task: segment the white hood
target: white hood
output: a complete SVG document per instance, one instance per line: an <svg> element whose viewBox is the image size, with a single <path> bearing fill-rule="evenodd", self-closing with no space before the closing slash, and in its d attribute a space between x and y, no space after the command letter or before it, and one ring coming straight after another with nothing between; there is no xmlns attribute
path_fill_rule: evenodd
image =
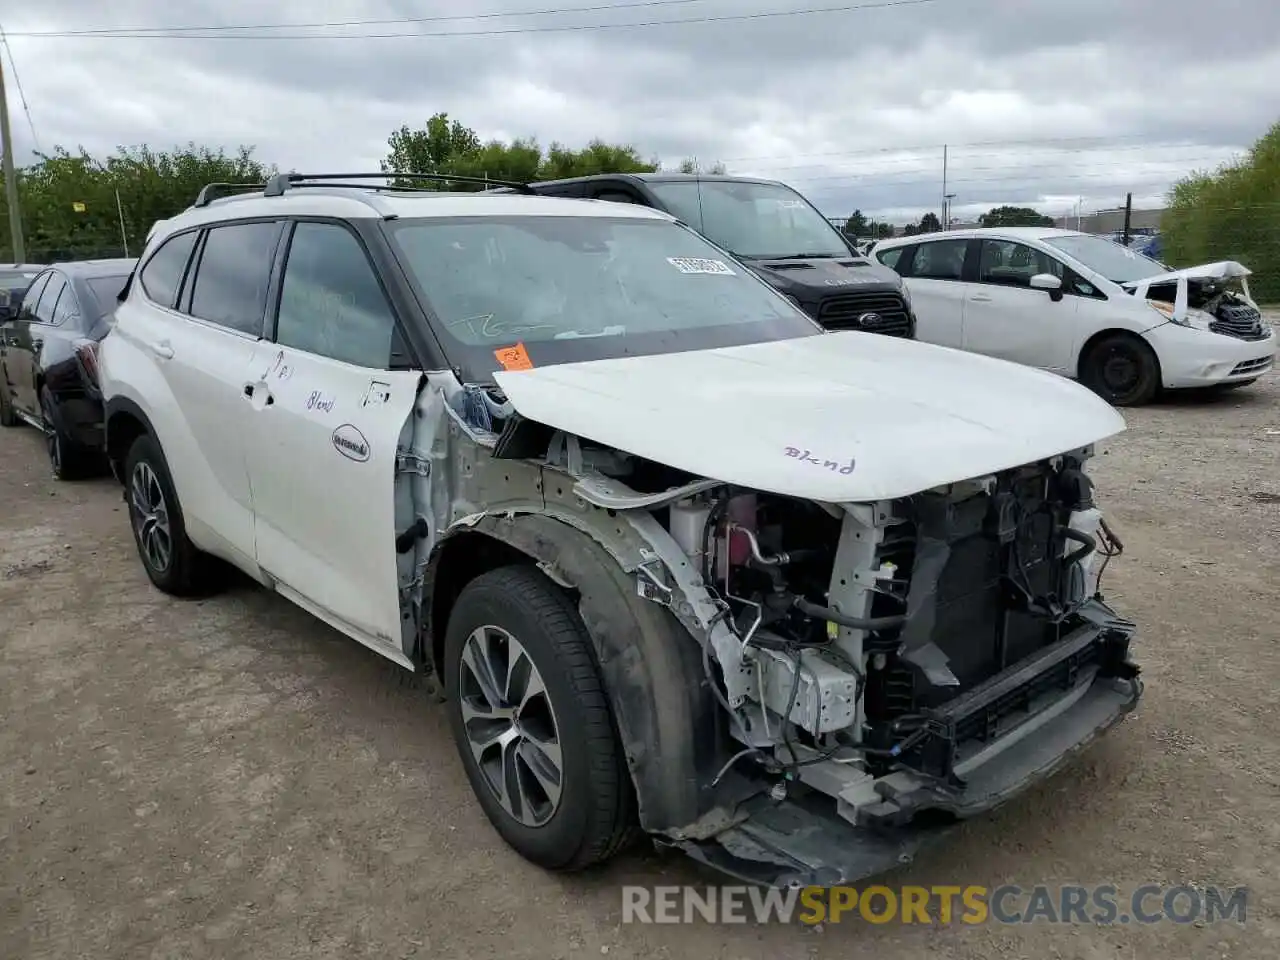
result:
<svg viewBox="0 0 1280 960"><path fill-rule="evenodd" d="M841 332L776 342L690 352L590 361L494 374L498 384L522 416L696 475L763 491L828 502L853 502L895 498L1049 457L1122 432L1126 423L1107 403L1073 381L1027 367L946 348L869 333Z"/></svg>
<svg viewBox="0 0 1280 960"><path fill-rule="evenodd" d="M1170 320L1181 321L1189 317L1189 283L1196 281L1222 281L1236 279L1241 281L1244 296L1252 301L1246 278L1253 272L1236 261L1221 261L1173 271L1123 283L1122 287L1141 299L1147 299L1150 287L1175 282L1175 297Z"/></svg>

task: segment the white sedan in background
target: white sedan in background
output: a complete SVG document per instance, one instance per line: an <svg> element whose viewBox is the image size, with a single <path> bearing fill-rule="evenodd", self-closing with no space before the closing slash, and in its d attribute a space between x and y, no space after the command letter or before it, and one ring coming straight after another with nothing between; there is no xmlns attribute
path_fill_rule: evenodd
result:
<svg viewBox="0 0 1280 960"><path fill-rule="evenodd" d="M1277 338L1248 293L1247 268L1229 260L1171 272L1161 264L1104 237L1052 228L985 228L894 238L878 242L871 255L904 276L917 315L917 339L1041 368L1079 380L1117 406L1146 404L1163 388L1236 387L1251 383L1274 366Z"/></svg>

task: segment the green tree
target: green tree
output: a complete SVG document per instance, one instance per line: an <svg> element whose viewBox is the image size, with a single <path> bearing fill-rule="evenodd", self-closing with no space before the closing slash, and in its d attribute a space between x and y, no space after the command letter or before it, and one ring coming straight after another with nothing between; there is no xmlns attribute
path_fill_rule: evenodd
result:
<svg viewBox="0 0 1280 960"><path fill-rule="evenodd" d="M682 160L678 166L678 172L691 175L695 174L718 175L723 175L727 172L724 164L718 161L713 163L705 169L700 166L696 158L689 157Z"/></svg>
<svg viewBox="0 0 1280 960"><path fill-rule="evenodd" d="M1047 226L1054 226L1054 220L1030 207L1022 207L1006 205L995 208L979 216L979 225L985 227Z"/></svg>
<svg viewBox="0 0 1280 960"><path fill-rule="evenodd" d="M81 147L75 154L59 145L17 174L23 216L28 260L35 262L82 258L122 256L126 251L137 257L153 224L189 208L202 187L211 182L261 184L276 171L254 159L252 147L241 147L232 154L190 144L167 151L156 151L146 145L119 148L105 159L95 158ZM13 256L8 230L0 231L0 260L11 260ZM0 222L7 222L7 208L0 190Z"/></svg>
<svg viewBox="0 0 1280 960"><path fill-rule="evenodd" d="M866 217L860 209L856 209L848 218L843 228L843 232L850 237L861 238L871 235L870 225Z"/></svg>
<svg viewBox="0 0 1280 960"><path fill-rule="evenodd" d="M1237 260L1255 272L1249 283L1255 298L1267 302L1280 302L1280 122L1275 123L1239 161L1222 166L1214 172L1196 171L1176 184L1170 192L1161 224L1164 249L1162 259L1177 267L1221 260Z"/></svg>
<svg viewBox="0 0 1280 960"><path fill-rule="evenodd" d="M939 218L934 212L931 211L924 214L917 228L916 232L922 234L941 231L941 224Z"/></svg>
<svg viewBox="0 0 1280 960"><path fill-rule="evenodd" d="M464 176L486 179L525 182L604 173L647 172L657 169L656 162L645 161L633 146L609 144L597 138L578 150L555 142L544 151L535 139L517 139L507 143L495 139L483 143L475 132L442 112L431 117L423 128L415 130L403 125L388 138L389 152L381 164L381 171ZM470 183L443 183L436 187L417 183L422 189L474 190Z"/></svg>

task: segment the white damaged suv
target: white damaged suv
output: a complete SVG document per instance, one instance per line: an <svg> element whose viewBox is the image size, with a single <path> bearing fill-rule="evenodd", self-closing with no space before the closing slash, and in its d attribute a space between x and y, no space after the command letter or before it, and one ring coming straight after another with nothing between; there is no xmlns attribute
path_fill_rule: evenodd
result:
<svg viewBox="0 0 1280 960"><path fill-rule="evenodd" d="M828 333L722 250L661 211L600 201L385 188L364 177L284 175L251 192L217 198L211 186L189 210L155 227L100 352L109 455L124 492L142 564L159 589L182 596L214 590L228 562L406 670L439 675L464 768L492 824L518 852L549 869L578 869L607 858L640 833L740 877L771 884L838 884L903 863L946 824L990 809L1051 772L1133 709L1143 689L1128 648L1135 630L1097 592L1098 568L1121 549L1095 506L1085 468L1095 443L1124 429L1122 417L1089 390L1043 371L934 346L861 332Z"/></svg>

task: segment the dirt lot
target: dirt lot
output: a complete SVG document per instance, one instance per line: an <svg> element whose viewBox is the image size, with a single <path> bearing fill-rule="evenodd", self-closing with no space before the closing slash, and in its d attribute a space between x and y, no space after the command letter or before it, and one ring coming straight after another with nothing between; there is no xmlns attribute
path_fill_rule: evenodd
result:
<svg viewBox="0 0 1280 960"><path fill-rule="evenodd" d="M641 851L591 877L551 877L517 858L496 838L469 793L439 706L399 681L391 667L278 598L248 586L206 603L176 603L150 588L136 559L119 490L108 481L54 485L34 430L0 431L0 958L38 958L550 957L845 958L1034 958L1275 957L1280 943L1280 743L1276 737L1280 682L1280 376L1229 396L1180 399L1128 414L1130 426L1095 462L1103 500L1129 549L1107 572L1109 594L1143 629L1137 650L1149 687L1142 709L1068 772L974 824L889 882L940 884L1114 883L1127 892L1143 883L1247 885L1251 890L1247 924L1134 926L871 926L858 921L824 927L622 926L620 884L706 883L687 861Z"/></svg>

